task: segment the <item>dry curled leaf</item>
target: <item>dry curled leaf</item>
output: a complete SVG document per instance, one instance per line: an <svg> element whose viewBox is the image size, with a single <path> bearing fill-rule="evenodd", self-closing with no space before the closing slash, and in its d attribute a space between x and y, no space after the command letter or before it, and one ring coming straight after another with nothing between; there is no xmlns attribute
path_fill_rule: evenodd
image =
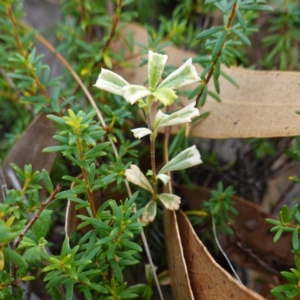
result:
<svg viewBox="0 0 300 300"><path fill-rule="evenodd" d="M246 300L263 300L264 298L247 288L241 284L218 265L197 236L191 224L183 212L180 209L177 214L179 230L186 263L191 284L195 299L204 300L222 299L227 300L227 299Z"/></svg>
<svg viewBox="0 0 300 300"><path fill-rule="evenodd" d="M171 279L171 284L173 299L176 300L193 300L195 299L192 291L188 272L183 253L183 249L182 247L181 240L177 223L177 219L175 211L164 209L164 230L166 238L165 240L167 252L166 250L169 272Z"/></svg>

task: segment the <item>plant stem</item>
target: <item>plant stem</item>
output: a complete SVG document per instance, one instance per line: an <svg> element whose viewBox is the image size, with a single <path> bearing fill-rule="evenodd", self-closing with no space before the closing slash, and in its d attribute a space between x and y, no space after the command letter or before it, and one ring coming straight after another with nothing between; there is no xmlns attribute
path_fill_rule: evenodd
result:
<svg viewBox="0 0 300 300"><path fill-rule="evenodd" d="M40 81L38 77L37 77L35 72L33 71L32 70L31 74L34 79L36 82L38 86L44 95L46 99L49 103L50 100L50 97L48 93L47 92L47 91Z"/></svg>
<svg viewBox="0 0 300 300"><path fill-rule="evenodd" d="M104 46L102 50L102 53L105 53L111 42L115 34L118 22L120 18L121 14L122 4L123 0L119 0L118 3L114 16L113 21L112 28L110 34L110 35Z"/></svg>
<svg viewBox="0 0 300 300"><path fill-rule="evenodd" d="M151 161L152 179L153 195L153 201L157 201L157 181L156 172L155 153L155 136L154 138L151 134L150 137L150 153ZM146 112L147 125L150 130L152 131L152 127L151 123L150 114L149 112Z"/></svg>
<svg viewBox="0 0 300 300"><path fill-rule="evenodd" d="M47 206L55 197L61 190L62 188L62 184L58 184L55 189L54 191L46 201L42 203L40 207L33 218L30 221L19 236L14 242L14 245L15 249L16 249L28 231L33 225L37 220L43 211Z"/></svg>
<svg viewBox="0 0 300 300"><path fill-rule="evenodd" d="M60 192L62 188L62 184L58 184L55 189L54 191L46 201L42 203L40 207L33 218L32 218L19 236L18 238L17 238L9 244L10 248L15 251L25 235L34 224L37 220L43 211L52 200L54 199L58 192ZM12 279L13 277L13 281L11 284L12 290L12 294L15 299L17 298L17 294L18 278L17 274L18 266L13 264L14 263L10 263L10 272Z"/></svg>
<svg viewBox="0 0 300 300"><path fill-rule="evenodd" d="M223 45L220 50L216 56L210 69L208 73L206 78L204 80L205 85L207 85L209 82L212 76L215 69L215 64L216 66L217 61L221 55L223 47L226 41L226 39L225 38ZM232 7L231 12L226 26L227 36L230 30L233 18L235 14L237 4L237 0L236 1ZM204 87L203 87L197 96L196 101L196 105L195 105L197 108L200 99L203 93L204 89Z"/></svg>
<svg viewBox="0 0 300 300"><path fill-rule="evenodd" d="M20 41L17 29L17 23L14 17L13 12L11 6L9 6L7 10L7 13L10 19L13 26L13 34L16 41L17 47L19 52L23 57L25 54L22 45ZM30 70L30 67L25 63L27 69L28 68L29 70L31 75L34 79L36 82L36 83L44 95L47 101L51 100L50 99L50 97L45 88L40 81L33 70Z"/></svg>
<svg viewBox="0 0 300 300"><path fill-rule="evenodd" d="M11 6L10 5L7 9L7 13L10 19L13 26L13 34L16 41L17 46L18 50L21 55L24 55L24 53L18 34L17 27L17 23L14 17Z"/></svg>
<svg viewBox="0 0 300 300"><path fill-rule="evenodd" d="M87 192L89 200L91 210L92 210L93 217L96 217L96 211L94 203L93 195L92 191L90 187L87 171L82 167L81 168L84 179ZM85 160L82 148L82 141L80 137L78 137L77 140L77 145L80 158L81 162Z"/></svg>

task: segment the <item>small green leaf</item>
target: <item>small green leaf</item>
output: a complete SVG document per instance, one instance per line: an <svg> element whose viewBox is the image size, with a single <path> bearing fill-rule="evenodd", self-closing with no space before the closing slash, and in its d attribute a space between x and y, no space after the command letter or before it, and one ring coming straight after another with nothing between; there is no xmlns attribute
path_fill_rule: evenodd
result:
<svg viewBox="0 0 300 300"><path fill-rule="evenodd" d="M218 27L213 27L206 30L200 33L196 38L197 40L202 39L209 36L221 31L224 29L224 26L216 26Z"/></svg>
<svg viewBox="0 0 300 300"><path fill-rule="evenodd" d="M295 255L294 260L295 260L295 264L298 271L300 272L300 260L299 256Z"/></svg>
<svg viewBox="0 0 300 300"><path fill-rule="evenodd" d="M247 27L242 15L239 9L236 9L235 12L236 15L240 24L244 31L248 30L247 29Z"/></svg>
<svg viewBox="0 0 300 300"><path fill-rule="evenodd" d="M54 88L52 95L50 99L50 104L54 111L58 113L60 112L59 100L60 92L60 87L58 86Z"/></svg>
<svg viewBox="0 0 300 300"><path fill-rule="evenodd" d="M232 29L232 33L233 31L246 45L251 46L251 42L248 37L239 30L237 29Z"/></svg>
<svg viewBox="0 0 300 300"><path fill-rule="evenodd" d="M298 232L298 228L297 228L293 230L292 237L292 243L294 250L298 250L299 248L299 241Z"/></svg>
<svg viewBox="0 0 300 300"><path fill-rule="evenodd" d="M224 30L218 40L213 51L212 56L212 57L216 57L222 49L222 48L224 45L225 41L227 37L228 31L226 30Z"/></svg>
<svg viewBox="0 0 300 300"><path fill-rule="evenodd" d="M111 260L110 263L111 266L114 274L119 283L122 283L123 281L123 275L121 270L118 264L118 263L113 260Z"/></svg>
<svg viewBox="0 0 300 300"><path fill-rule="evenodd" d="M218 94L220 93L220 88L219 81L216 75L218 74L215 72L213 74L213 81L215 89Z"/></svg>
<svg viewBox="0 0 300 300"><path fill-rule="evenodd" d="M278 241L284 230L282 226L277 232L274 237L273 242L276 243Z"/></svg>
<svg viewBox="0 0 300 300"><path fill-rule="evenodd" d="M91 283L90 286L91 288L101 293L106 294L107 294L107 292L106 288L100 285L95 283Z"/></svg>
<svg viewBox="0 0 300 300"><path fill-rule="evenodd" d="M271 6L265 5L249 5L243 4L239 6L239 9L242 10L258 11L273 12L274 10Z"/></svg>
<svg viewBox="0 0 300 300"><path fill-rule="evenodd" d="M206 75L211 69L213 66L213 62L212 62L207 65L205 67L202 72L200 76L201 79L204 79Z"/></svg>
<svg viewBox="0 0 300 300"><path fill-rule="evenodd" d="M40 215L36 221L31 228L32 230L32 231L37 238L38 240L43 237L45 238L49 230L51 224L51 220L52 210L49 210L45 209Z"/></svg>
<svg viewBox="0 0 300 300"><path fill-rule="evenodd" d="M281 225L281 224L278 220L270 219L266 219L267 222L273 225Z"/></svg>
<svg viewBox="0 0 300 300"><path fill-rule="evenodd" d="M220 72L222 76L235 86L237 88L239 88L239 86L237 82L229 75L225 73L225 72L221 70Z"/></svg>
<svg viewBox="0 0 300 300"><path fill-rule="evenodd" d="M19 265L17 266L22 267L27 268L27 264L23 257L15 251L7 247L4 247L3 249L4 257L10 261L14 264Z"/></svg>
<svg viewBox="0 0 300 300"><path fill-rule="evenodd" d="M52 194L53 192L54 191L52 182L48 173L44 168L42 171L42 173L43 179L48 192L50 193L48 194Z"/></svg>
<svg viewBox="0 0 300 300"><path fill-rule="evenodd" d="M200 93L204 86L204 84L201 84L199 85L189 94L188 99L190 100L194 98L194 97Z"/></svg>
<svg viewBox="0 0 300 300"><path fill-rule="evenodd" d="M56 123L57 123L61 125L65 125L65 120L55 115L47 115L47 118Z"/></svg>
<svg viewBox="0 0 300 300"><path fill-rule="evenodd" d="M291 222L294 218L296 214L298 211L298 204L295 204L292 208L289 215L288 220L288 222Z"/></svg>
<svg viewBox="0 0 300 300"><path fill-rule="evenodd" d="M61 152L68 149L70 147L67 145L59 145L57 146L52 146L44 148L42 152L47 152L45 153L52 152Z"/></svg>
<svg viewBox="0 0 300 300"><path fill-rule="evenodd" d="M103 52L103 58L105 66L109 69L112 69L112 61L110 56L105 52L104 54Z"/></svg>
<svg viewBox="0 0 300 300"><path fill-rule="evenodd" d="M288 222L289 216L289 211L287 206L285 204L282 208L282 214L283 222L286 223Z"/></svg>
<svg viewBox="0 0 300 300"><path fill-rule="evenodd" d="M208 94L218 102L220 103L221 101L220 97L216 94L214 92L208 91Z"/></svg>
<svg viewBox="0 0 300 300"><path fill-rule="evenodd" d="M136 243L130 241L126 239L122 239L120 242L121 244L130 249L140 252L142 252L142 248Z"/></svg>
<svg viewBox="0 0 300 300"><path fill-rule="evenodd" d="M199 100L200 101L200 105L203 106L204 106L204 105L206 101L208 92L208 88L206 84L203 90L202 94Z"/></svg>
<svg viewBox="0 0 300 300"><path fill-rule="evenodd" d="M110 244L108 250L107 255L107 259L110 260L114 258L115 251L117 244L118 243L114 242Z"/></svg>

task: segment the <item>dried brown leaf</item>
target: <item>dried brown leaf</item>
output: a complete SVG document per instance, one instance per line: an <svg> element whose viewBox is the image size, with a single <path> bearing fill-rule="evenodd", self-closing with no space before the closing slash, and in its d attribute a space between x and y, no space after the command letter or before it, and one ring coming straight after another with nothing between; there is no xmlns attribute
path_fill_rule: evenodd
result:
<svg viewBox="0 0 300 300"><path fill-rule="evenodd" d="M179 229L178 229L176 213L170 210L164 209L164 227L166 247L167 251L166 251L168 262L169 273L171 278L171 284L173 299L176 300L194 300L195 298L192 291L188 272L183 253L183 250L179 233Z"/></svg>
<svg viewBox="0 0 300 300"><path fill-rule="evenodd" d="M218 265L197 236L191 224L183 212L180 209L177 214L179 230L186 263L191 284L195 299L203 300L224 299L224 300L231 299L243 300L258 299L263 300L264 298L247 288L241 284Z"/></svg>

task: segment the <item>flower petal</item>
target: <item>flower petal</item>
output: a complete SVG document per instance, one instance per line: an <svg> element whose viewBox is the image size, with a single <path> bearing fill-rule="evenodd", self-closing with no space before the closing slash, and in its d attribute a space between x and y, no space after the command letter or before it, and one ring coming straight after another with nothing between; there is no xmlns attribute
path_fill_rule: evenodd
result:
<svg viewBox="0 0 300 300"><path fill-rule="evenodd" d="M159 172L158 174L161 174L166 173L171 171L185 169L199 164L202 163L202 162L199 151L197 150L195 145L185 150L180 153L166 164Z"/></svg>
<svg viewBox="0 0 300 300"><path fill-rule="evenodd" d="M123 96L127 102L133 104L137 101L145 97L150 95L151 93L146 87L138 85L128 85L123 88L122 89L124 93Z"/></svg>
<svg viewBox="0 0 300 300"><path fill-rule="evenodd" d="M166 62L168 58L168 56L152 52L153 51L149 50L148 57L148 72L149 90L154 91L161 77Z"/></svg>
<svg viewBox="0 0 300 300"><path fill-rule="evenodd" d="M180 201L180 197L176 195L165 193L158 195L159 200L163 203L166 208L171 210L175 210L179 209Z"/></svg>
<svg viewBox="0 0 300 300"><path fill-rule="evenodd" d="M169 115L162 113L160 109L155 117L154 126L154 131L156 131L161 127L166 126L170 126L190 122L193 117L199 116L199 112L198 108L195 107L196 102L193 102L185 107Z"/></svg>
<svg viewBox="0 0 300 300"><path fill-rule="evenodd" d="M149 134L152 134L152 131L150 129L146 128L138 128L130 130L133 132L134 136L134 137L139 139Z"/></svg>
<svg viewBox="0 0 300 300"><path fill-rule="evenodd" d="M176 94L172 89L166 88L160 88L156 90L151 94L161 101L162 102L164 106L169 106L174 103L175 99L177 99L177 95Z"/></svg>
<svg viewBox="0 0 300 300"><path fill-rule="evenodd" d="M130 169L127 169L125 172L126 179L131 182L137 185L146 190L148 190L152 195L153 193L153 189L148 180L145 176L141 171L138 166L137 166L133 164L130 167Z"/></svg>
<svg viewBox="0 0 300 300"><path fill-rule="evenodd" d="M102 68L101 72L98 77L96 84L94 86L98 88L117 95L123 96L124 92L122 89L125 85L126 86L130 84L120 76L117 74L109 70Z"/></svg>
<svg viewBox="0 0 300 300"><path fill-rule="evenodd" d="M192 64L192 59L190 58L180 67L172 73L159 84L157 88L167 88L174 89L200 81L200 78L195 68Z"/></svg>

